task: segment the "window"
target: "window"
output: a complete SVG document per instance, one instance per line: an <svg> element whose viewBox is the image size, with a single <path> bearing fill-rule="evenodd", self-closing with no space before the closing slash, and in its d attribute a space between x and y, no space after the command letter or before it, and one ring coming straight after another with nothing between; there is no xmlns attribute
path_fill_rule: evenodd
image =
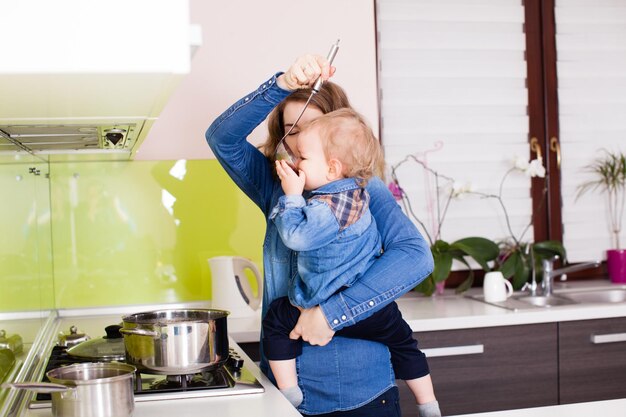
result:
<svg viewBox="0 0 626 417"><path fill-rule="evenodd" d="M528 92L526 87L527 67L525 59L524 6L517 0L454 1L450 0L379 0L377 4L379 83L381 94L382 136L388 165L397 165L408 155L416 156L434 170L463 184L470 182L474 190L489 194L497 194L503 174L511 167L516 156L528 158ZM502 210L496 200L470 196L461 200L451 200L440 237L447 241L470 236L482 236L499 240L510 235ZM438 208L433 177L412 161L400 164L396 173L415 213L425 225L426 232L434 240L438 223L438 214L445 211L444 200ZM531 219L532 207L529 178L520 173L507 177L503 193L513 232L519 237L526 228L525 240L533 240L533 229L527 227Z"/></svg>
<svg viewBox="0 0 626 417"><path fill-rule="evenodd" d="M605 207L603 198L584 197L574 202L576 188L585 178L584 168L600 148L625 150L626 122L623 116L626 107L626 0L499 0L377 0L378 47L382 137L388 163L395 166L408 155L418 156L433 169L462 183L470 181L476 191L496 193L500 180L515 155L530 159L541 155L548 172L546 180L511 176L506 181L503 194L514 233L522 230L532 216L533 226L524 237L524 241L563 240L571 263L600 259L611 244L604 216ZM448 241L474 235L500 239L509 235L502 214L495 202L470 197L451 202L441 236ZM437 213L444 210L433 201L433 181L417 164L406 162L397 169L398 178L409 196L414 210L430 234L437 226ZM536 138L537 146L531 149L530 138Z"/></svg>

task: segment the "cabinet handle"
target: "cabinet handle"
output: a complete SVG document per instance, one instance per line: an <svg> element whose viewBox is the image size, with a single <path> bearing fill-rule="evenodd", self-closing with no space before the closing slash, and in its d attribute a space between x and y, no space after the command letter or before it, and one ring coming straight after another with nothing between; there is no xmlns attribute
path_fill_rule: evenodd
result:
<svg viewBox="0 0 626 417"><path fill-rule="evenodd" d="M428 358L437 357L455 356L462 355L476 354L480 354L484 353L484 344L478 344L476 345L469 345L446 347L436 348L420 349Z"/></svg>
<svg viewBox="0 0 626 417"><path fill-rule="evenodd" d="M614 334L591 335L591 343L596 344L612 343L621 342L626 342L626 333L612 333Z"/></svg>

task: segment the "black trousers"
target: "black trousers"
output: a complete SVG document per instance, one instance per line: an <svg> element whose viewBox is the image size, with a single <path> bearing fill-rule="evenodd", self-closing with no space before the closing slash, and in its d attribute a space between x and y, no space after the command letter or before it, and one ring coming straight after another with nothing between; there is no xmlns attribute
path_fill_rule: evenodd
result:
<svg viewBox="0 0 626 417"><path fill-rule="evenodd" d="M368 318L360 321L353 325L337 331L334 335L346 337L369 340L382 343L389 347L391 355L391 361L396 378L407 380L422 377L430 373L425 355L417 347L417 341L413 338L410 326L404 321L396 303L393 302ZM263 321L263 350L268 360L281 360L292 359L300 355L302 351L302 340L293 340L289 338L289 334L296 324L300 315L300 311L290 303L286 296L273 301Z"/></svg>

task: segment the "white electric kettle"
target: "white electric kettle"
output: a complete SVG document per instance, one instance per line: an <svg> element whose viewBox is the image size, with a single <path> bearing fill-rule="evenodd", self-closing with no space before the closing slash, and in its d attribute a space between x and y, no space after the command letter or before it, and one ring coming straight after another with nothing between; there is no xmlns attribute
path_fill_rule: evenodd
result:
<svg viewBox="0 0 626 417"><path fill-rule="evenodd" d="M211 304L212 308L230 311L229 317L235 318L240 317L248 317L256 315L261 305L263 284L262 277L256 265L251 261L245 258L228 256L221 256L208 259L212 277L212 300ZM254 297L251 286L244 272L247 268L252 271L257 283L258 292L258 296Z"/></svg>

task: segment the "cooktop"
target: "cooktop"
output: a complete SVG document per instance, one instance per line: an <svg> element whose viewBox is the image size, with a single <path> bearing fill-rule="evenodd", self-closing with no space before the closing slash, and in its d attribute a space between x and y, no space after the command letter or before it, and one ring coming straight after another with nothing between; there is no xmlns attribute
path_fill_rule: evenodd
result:
<svg viewBox="0 0 626 417"><path fill-rule="evenodd" d="M134 380L135 390L135 402L167 400L174 399L219 396L238 395L260 393L264 392L264 388L251 372L246 368L238 346L236 348L231 346L230 355L225 365L219 368L190 375L160 375L145 373L137 373ZM66 347L54 346L49 356L42 381L47 382L48 378L44 375L50 370L75 363L90 362L91 360L78 358L68 355ZM38 393L30 403L28 408L44 408L51 407L51 395Z"/></svg>

